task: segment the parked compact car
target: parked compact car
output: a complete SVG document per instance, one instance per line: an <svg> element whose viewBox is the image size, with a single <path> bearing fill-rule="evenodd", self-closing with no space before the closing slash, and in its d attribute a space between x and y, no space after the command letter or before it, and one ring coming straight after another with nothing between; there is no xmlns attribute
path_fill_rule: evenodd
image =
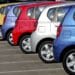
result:
<svg viewBox="0 0 75 75"><path fill-rule="evenodd" d="M9 10L11 8L3 7L1 8L0 9L0 27L3 25L5 16L6 16L7 12L7 10Z"/></svg>
<svg viewBox="0 0 75 75"><path fill-rule="evenodd" d="M62 5L68 7L66 8L67 12L64 18L64 19L60 25L57 30L57 38L54 42L54 56L56 61L58 62L62 62L64 69L69 75L75 75L75 3L70 3Z"/></svg>
<svg viewBox="0 0 75 75"><path fill-rule="evenodd" d="M3 38L2 39L7 39L8 40L9 39L9 42L10 42L10 40L13 40L11 39L12 34L10 34L13 27L15 25L15 22L20 12L19 8L17 6L12 6L12 7L8 13L5 19L4 25L1 27L2 36ZM9 35L10 35L10 36ZM9 37L8 36L9 36ZM10 38L10 39L9 38Z"/></svg>
<svg viewBox="0 0 75 75"><path fill-rule="evenodd" d="M7 14L4 20L4 23L2 27L1 26L2 37L3 39L7 39L8 43L12 45L13 45L12 36L12 32L11 34L13 27L14 29L15 23L16 21L21 11L21 10L18 6L24 5L28 3L29 2L24 2L26 3L21 3L13 5L12 6L8 13Z"/></svg>
<svg viewBox="0 0 75 75"><path fill-rule="evenodd" d="M11 9L12 5L8 5L9 6L3 7L0 9L0 14L4 14L4 15L0 15L0 16L3 16L0 20L4 23L5 22L5 18L6 18L7 13L9 12L10 9ZM1 27L2 27L2 25L0 25L0 38L2 39ZM4 15L5 15L5 16Z"/></svg>
<svg viewBox="0 0 75 75"><path fill-rule="evenodd" d="M31 46L32 50L31 48L32 52L37 52L39 56L44 62L49 63L54 61L53 48L53 41L55 40L56 36L57 28L61 23L63 19L67 12L66 7L65 9L65 5L63 8L64 3L60 4L60 2L57 6L57 4L52 6L49 6L46 8L45 9L40 16L40 18L39 18L36 30L32 33L31 38Z"/></svg>
<svg viewBox="0 0 75 75"><path fill-rule="evenodd" d="M13 39L14 45L18 45L18 43L22 51L26 53L30 53L31 51L30 38L31 33L35 30L37 26L37 22L39 18L40 15L46 6L54 4L57 4L61 2L53 2L45 1L43 2L39 2L37 3L36 1L36 3L25 6L20 7L25 9L22 10L22 12L19 17L17 21L16 25L13 31Z"/></svg>
<svg viewBox="0 0 75 75"><path fill-rule="evenodd" d="M0 26L2 26L4 22L4 19L6 15L4 12L6 10L6 6L16 4L21 3L19 2L17 3L10 3L0 4Z"/></svg>

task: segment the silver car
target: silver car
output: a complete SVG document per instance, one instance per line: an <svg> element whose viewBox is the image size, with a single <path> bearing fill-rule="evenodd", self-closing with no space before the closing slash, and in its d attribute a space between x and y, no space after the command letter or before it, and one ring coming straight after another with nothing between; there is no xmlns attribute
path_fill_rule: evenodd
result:
<svg viewBox="0 0 75 75"><path fill-rule="evenodd" d="M49 63L54 61L53 48L53 42L56 37L57 31L57 27L60 25L64 18L67 12L68 12L69 6L73 4L74 3L64 3L60 4L51 6L49 6L46 8L45 9L42 13L38 21L38 24L36 30L32 33L31 38L31 44L32 52L38 52L39 57L44 61L44 62Z"/></svg>

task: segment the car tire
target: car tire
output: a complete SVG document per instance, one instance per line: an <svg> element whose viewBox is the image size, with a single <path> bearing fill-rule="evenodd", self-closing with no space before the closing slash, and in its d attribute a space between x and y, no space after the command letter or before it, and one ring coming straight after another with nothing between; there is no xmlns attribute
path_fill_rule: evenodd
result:
<svg viewBox="0 0 75 75"><path fill-rule="evenodd" d="M8 32L7 35L7 40L10 45L14 46L13 40L12 37L12 30Z"/></svg>
<svg viewBox="0 0 75 75"><path fill-rule="evenodd" d="M30 35L27 35L23 36L20 40L19 46L22 51L27 54L31 53L31 49L30 40Z"/></svg>
<svg viewBox="0 0 75 75"><path fill-rule="evenodd" d="M75 49L71 49L67 51L63 57L63 62L62 62L64 70L70 75L75 75ZM74 57L74 58L73 59L73 57ZM74 69L74 70L73 71L73 69Z"/></svg>
<svg viewBox="0 0 75 75"><path fill-rule="evenodd" d="M45 62L45 63L51 63L51 62L54 62L54 55L53 55L53 41L44 41L40 43L40 45L38 46L38 55L43 62ZM45 46L49 46L51 48L51 51L46 49ZM49 59L47 59L47 56ZM45 55L44 52L45 52ZM51 46L51 47L50 46ZM46 57L46 58L45 57Z"/></svg>

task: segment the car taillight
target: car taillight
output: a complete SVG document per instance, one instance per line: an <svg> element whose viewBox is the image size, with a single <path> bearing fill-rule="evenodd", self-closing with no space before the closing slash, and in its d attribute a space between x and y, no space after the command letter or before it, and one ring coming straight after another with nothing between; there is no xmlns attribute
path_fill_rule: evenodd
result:
<svg viewBox="0 0 75 75"><path fill-rule="evenodd" d="M57 29L57 37L59 37L62 29L62 25L60 25Z"/></svg>
<svg viewBox="0 0 75 75"><path fill-rule="evenodd" d="M17 25L18 21L17 19L15 22L15 27L17 27L18 23Z"/></svg>
<svg viewBox="0 0 75 75"><path fill-rule="evenodd" d="M36 21L34 25L34 31L35 31L37 27L38 21Z"/></svg>

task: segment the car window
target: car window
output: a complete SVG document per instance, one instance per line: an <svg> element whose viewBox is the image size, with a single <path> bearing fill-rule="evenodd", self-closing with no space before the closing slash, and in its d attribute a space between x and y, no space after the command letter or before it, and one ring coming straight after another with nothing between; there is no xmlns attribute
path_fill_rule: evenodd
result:
<svg viewBox="0 0 75 75"><path fill-rule="evenodd" d="M68 11L69 9L69 7L61 7L57 8L54 8L49 10L48 13L48 18L51 20L49 21L57 22L61 22Z"/></svg>
<svg viewBox="0 0 75 75"><path fill-rule="evenodd" d="M48 18L51 20L49 21L54 21L55 17L54 19L54 15L56 10L54 7L52 10L51 8L48 12Z"/></svg>
<svg viewBox="0 0 75 75"><path fill-rule="evenodd" d="M75 20L75 13L74 11L73 16L74 22Z"/></svg>
<svg viewBox="0 0 75 75"><path fill-rule="evenodd" d="M43 7L39 7L35 8L35 18L38 19L39 18L41 13L42 13L45 8L45 6L41 6Z"/></svg>
<svg viewBox="0 0 75 75"><path fill-rule="evenodd" d="M8 11L8 7L3 7L0 9L0 13L6 15L7 15Z"/></svg>
<svg viewBox="0 0 75 75"><path fill-rule="evenodd" d="M62 25L66 26L69 25L67 26L71 25L69 26L73 25L71 26L75 25L75 6L72 6L69 10L69 11L62 22Z"/></svg>
<svg viewBox="0 0 75 75"><path fill-rule="evenodd" d="M6 7L2 7L1 9L0 7L0 13L3 14L3 12L5 8Z"/></svg>
<svg viewBox="0 0 75 75"><path fill-rule="evenodd" d="M18 17L21 11L19 8L20 7L15 7L13 11L13 13L16 14L14 15Z"/></svg>
<svg viewBox="0 0 75 75"><path fill-rule="evenodd" d="M8 8L9 7L5 8L4 7L3 14L7 15L8 11L9 11Z"/></svg>
<svg viewBox="0 0 75 75"><path fill-rule="evenodd" d="M36 8L32 8L28 10L28 13L27 13L30 18L38 19L40 15L44 9L46 7L34 7Z"/></svg>
<svg viewBox="0 0 75 75"><path fill-rule="evenodd" d="M34 18L34 14L33 11L34 13L34 8L32 8L28 10L27 16L31 17L29 18Z"/></svg>
<svg viewBox="0 0 75 75"><path fill-rule="evenodd" d="M57 8L57 22L62 22L63 19L67 12L68 12L69 8L70 7L59 7L61 8Z"/></svg>

